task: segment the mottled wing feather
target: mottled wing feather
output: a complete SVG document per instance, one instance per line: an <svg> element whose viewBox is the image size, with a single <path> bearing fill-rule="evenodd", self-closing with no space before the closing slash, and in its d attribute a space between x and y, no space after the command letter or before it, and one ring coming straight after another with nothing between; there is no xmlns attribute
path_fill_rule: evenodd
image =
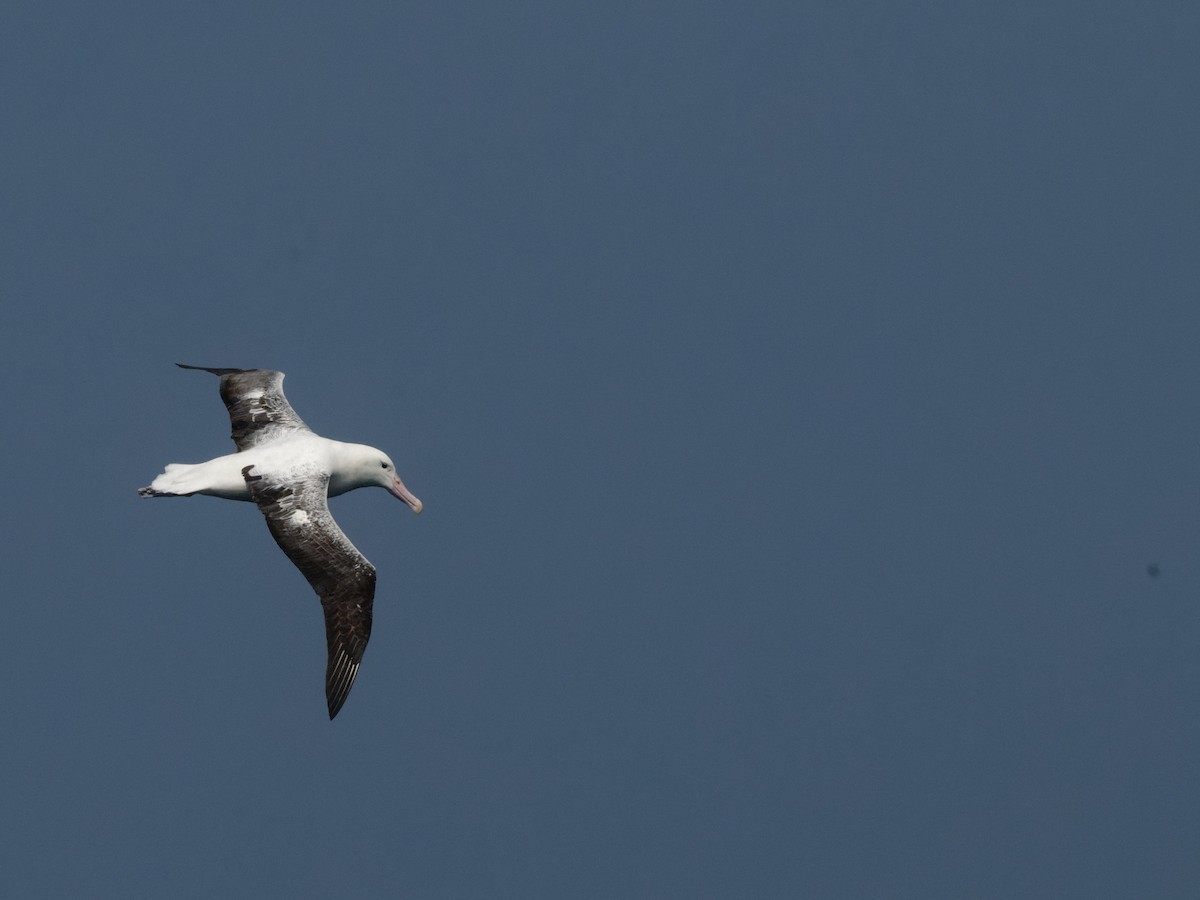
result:
<svg viewBox="0 0 1200 900"><path fill-rule="evenodd" d="M220 376L220 394L229 414L232 426L231 436L238 450L242 451L292 433L309 430L287 401L282 388L284 373L272 370L198 367L178 364L182 368L204 370Z"/></svg>
<svg viewBox="0 0 1200 900"><path fill-rule="evenodd" d="M354 682L370 635L376 576L375 569L347 538L330 515L327 503L328 474L322 472L290 473L288 478L272 478L269 474L259 475L251 465L241 471L254 500L265 517L270 531L279 546L303 574L320 598L325 614L328 651L326 686L329 717L334 718L342 706Z"/></svg>

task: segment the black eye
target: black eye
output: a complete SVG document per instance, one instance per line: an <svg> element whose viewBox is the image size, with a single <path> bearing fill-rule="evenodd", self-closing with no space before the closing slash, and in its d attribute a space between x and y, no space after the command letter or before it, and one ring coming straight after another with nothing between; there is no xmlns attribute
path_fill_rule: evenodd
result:
<svg viewBox="0 0 1200 900"><path fill-rule="evenodd" d="M381 468L385 469L385 470L389 468L388 463L384 462L381 462Z"/></svg>

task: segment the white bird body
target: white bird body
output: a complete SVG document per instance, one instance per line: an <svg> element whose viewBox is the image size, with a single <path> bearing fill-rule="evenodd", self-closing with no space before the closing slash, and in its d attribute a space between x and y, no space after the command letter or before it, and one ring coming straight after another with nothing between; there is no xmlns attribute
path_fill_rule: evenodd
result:
<svg viewBox="0 0 1200 900"><path fill-rule="evenodd" d="M394 483L395 467L383 452L366 445L337 441L309 433L289 433L271 442L242 451L217 457L198 464L171 463L148 487L156 493L183 495L200 494L235 500L254 502L242 471L248 466L254 466L256 470L275 473L281 476L292 470L322 473L329 476L328 496L337 496L359 487L380 486L390 489Z"/></svg>

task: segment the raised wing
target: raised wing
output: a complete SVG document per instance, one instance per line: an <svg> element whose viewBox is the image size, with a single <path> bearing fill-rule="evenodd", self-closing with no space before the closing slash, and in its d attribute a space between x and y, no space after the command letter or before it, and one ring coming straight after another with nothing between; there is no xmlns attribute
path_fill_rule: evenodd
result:
<svg viewBox="0 0 1200 900"><path fill-rule="evenodd" d="M284 373L272 370L198 367L177 363L180 368L202 370L220 376L220 393L229 413L232 426L231 436L239 452L292 433L309 430L287 401L282 388Z"/></svg>
<svg viewBox="0 0 1200 900"><path fill-rule="evenodd" d="M327 503L328 474L314 470L278 479L254 472L255 466L247 466L241 471L253 498L265 517L270 531L279 546L303 574L320 598L325 614L328 651L326 690L330 720L336 716L354 683L371 630L376 573L374 568L347 538L330 515Z"/></svg>

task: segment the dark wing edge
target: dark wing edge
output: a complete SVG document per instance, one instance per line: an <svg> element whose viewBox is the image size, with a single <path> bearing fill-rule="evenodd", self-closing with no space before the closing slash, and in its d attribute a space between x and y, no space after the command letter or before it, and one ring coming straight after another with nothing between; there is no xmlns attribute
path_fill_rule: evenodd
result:
<svg viewBox="0 0 1200 900"><path fill-rule="evenodd" d="M231 437L240 452L291 432L310 431L288 402L282 388L284 373L273 370L199 367L176 363L181 368L205 371L220 376L220 394L229 414L232 428Z"/></svg>
<svg viewBox="0 0 1200 900"><path fill-rule="evenodd" d="M372 627L372 610L376 579L375 569L347 538L330 515L327 503L328 473L310 472L299 478L277 479L252 473L254 466L246 466L242 473L253 498L266 519L268 527L277 544L304 576L319 597L324 611L328 653L326 692L330 720L340 711L356 679Z"/></svg>

